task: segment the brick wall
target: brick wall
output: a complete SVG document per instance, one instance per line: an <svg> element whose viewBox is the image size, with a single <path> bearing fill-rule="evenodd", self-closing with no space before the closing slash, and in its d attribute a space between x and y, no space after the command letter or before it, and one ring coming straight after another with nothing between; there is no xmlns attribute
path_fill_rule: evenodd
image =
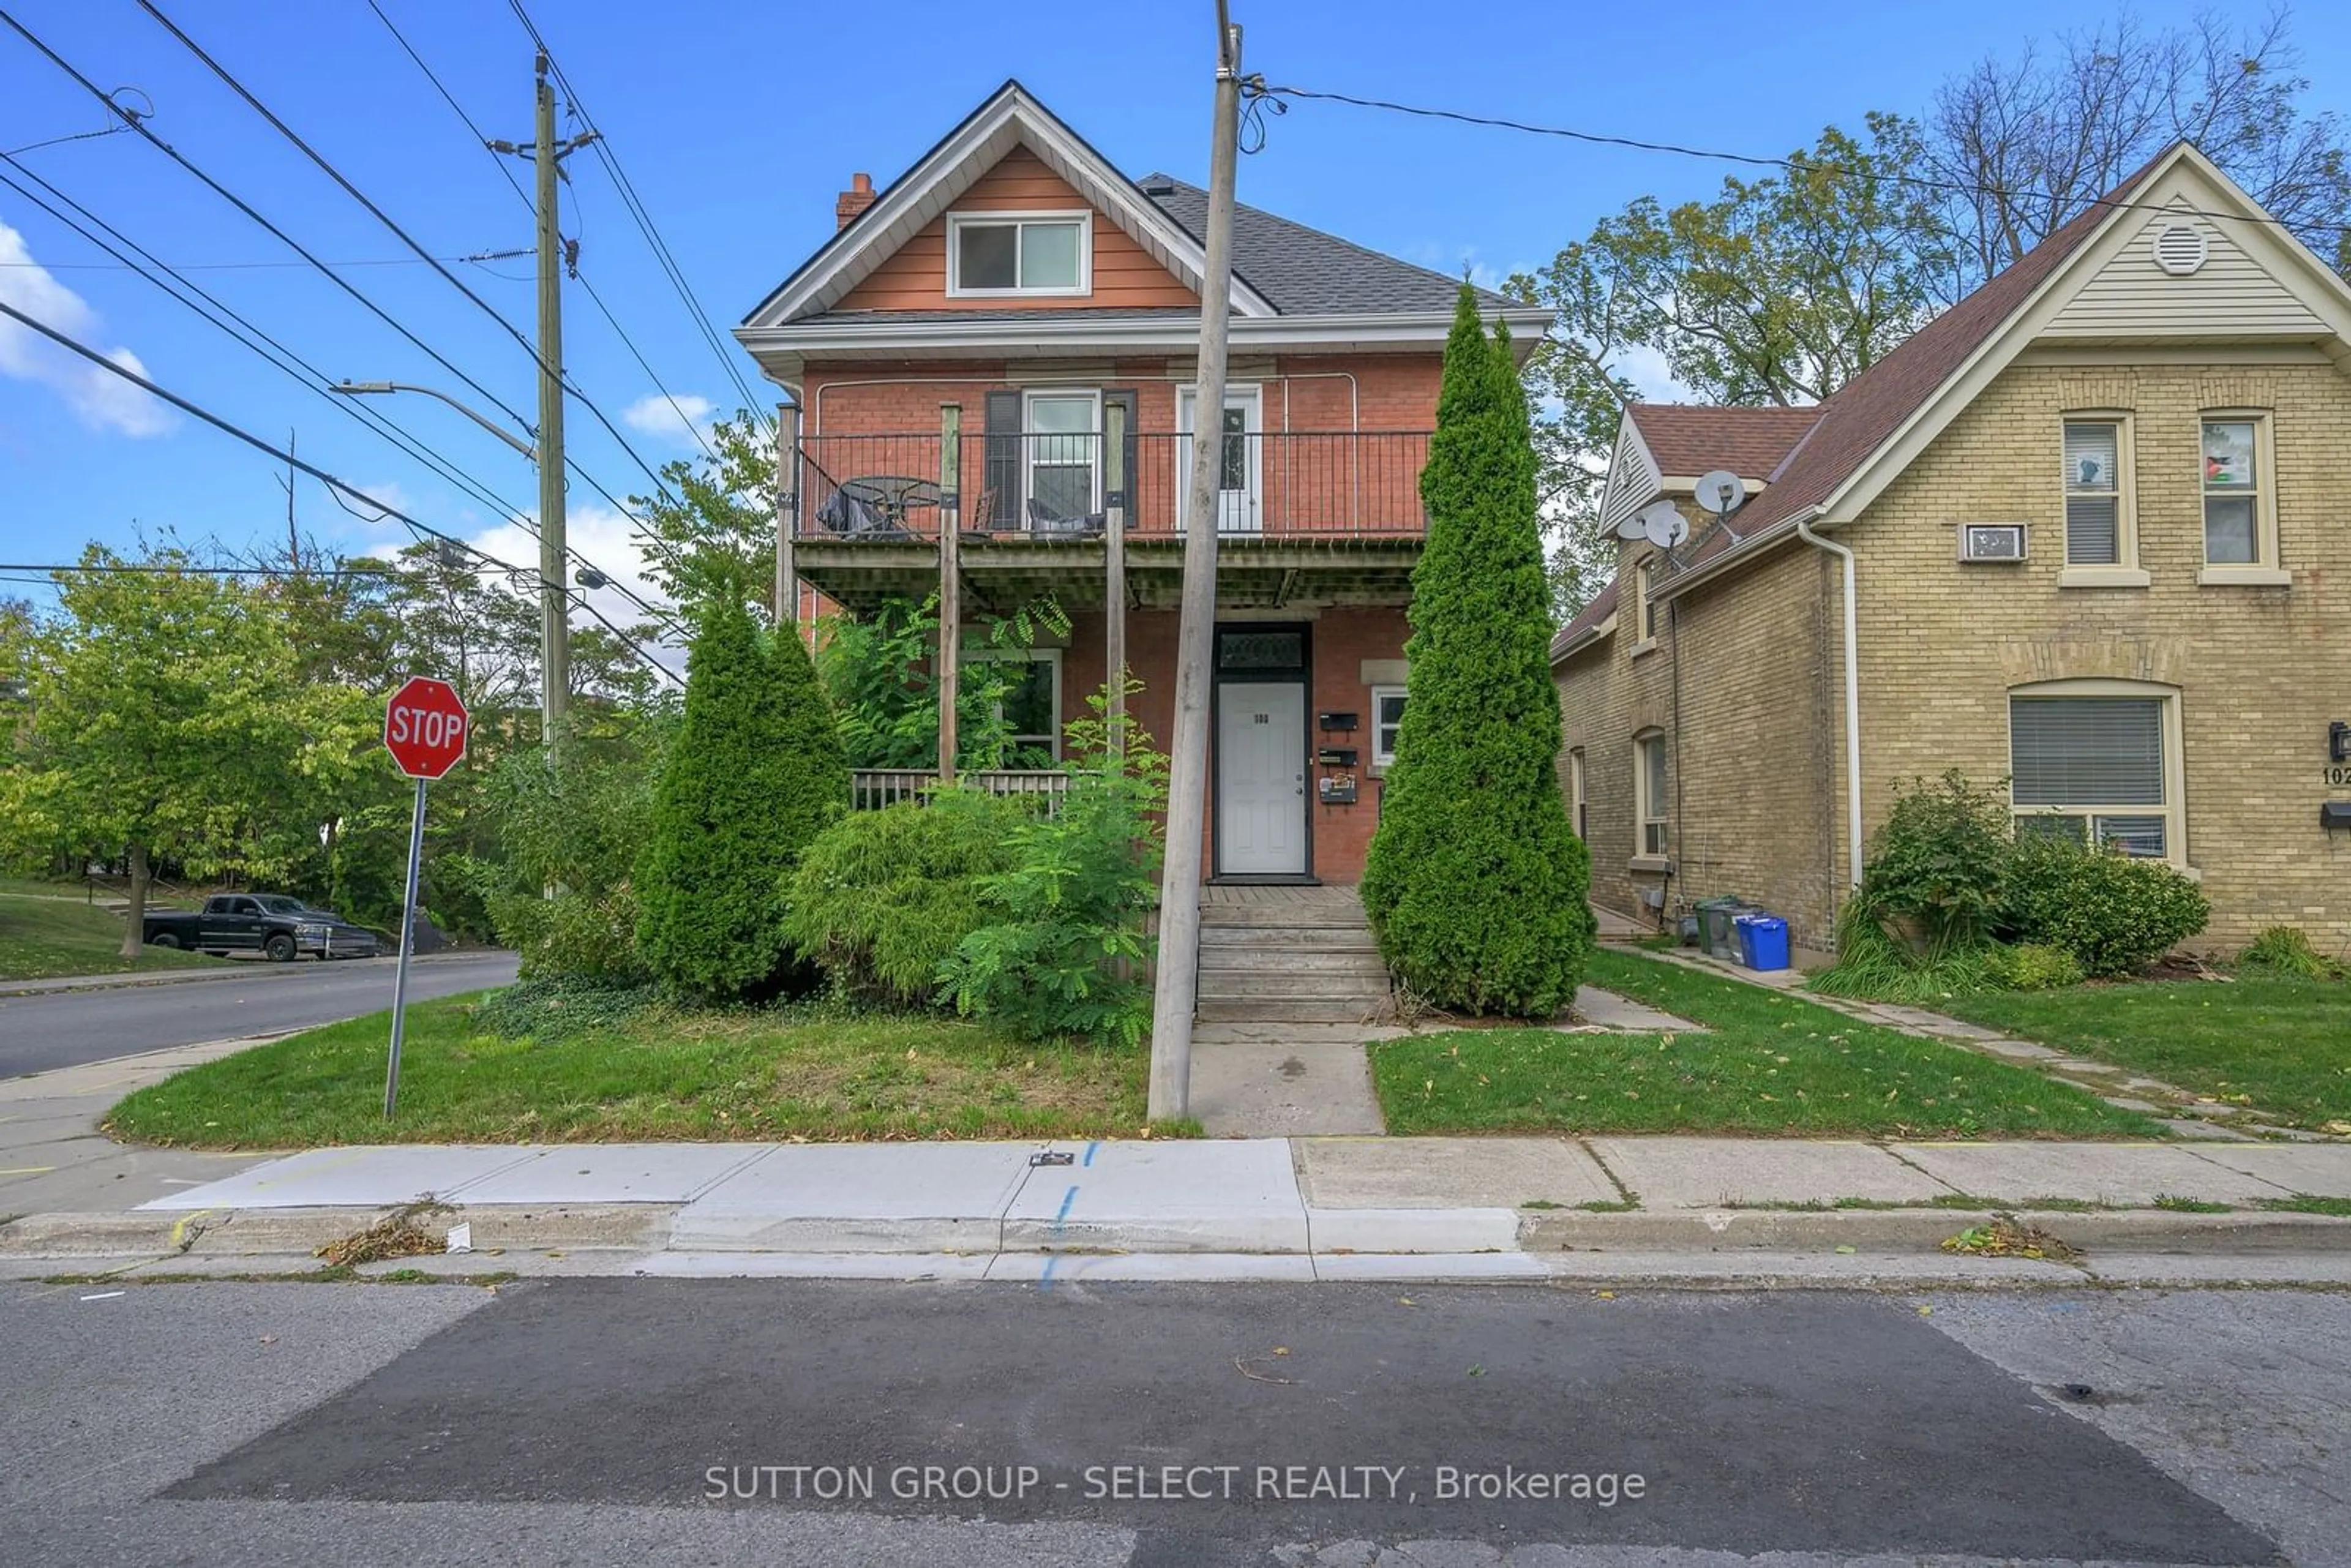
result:
<svg viewBox="0 0 2351 1568"><path fill-rule="evenodd" d="M2094 678L2150 681L2177 688L2183 742L2185 851L2215 909L2199 947L2232 948L2271 924L2301 925L2327 951L2351 944L2351 834L2326 835L2316 823L2318 802L2351 795L2323 781L2328 720L2351 717L2351 538L2341 516L2342 462L2351 435L2351 382L2326 364L2163 364L2115 368L2024 364L2008 370L1844 535L1859 554L1865 806L1872 831L1889 806L1894 782L1957 767L1987 782L2006 777L2008 689L2037 680ZM2147 588L2060 588L2064 549L2058 445L2062 413L2085 407L2132 411L2139 564L2151 576ZM2200 410L2272 409L2281 563L2293 576L2291 587L2201 585ZM2021 566L1959 566L1954 525L1964 520L2027 520L2032 559Z"/></svg>
<svg viewBox="0 0 2351 1568"><path fill-rule="evenodd" d="M1638 653L1630 572L1637 551L1627 546L1615 632L1555 667L1563 726L1562 788L1571 790L1569 753L1582 747L1594 899L1607 908L1656 918L1638 901L1641 890L1664 890L1668 915L1707 897L1738 895L1763 904L1790 920L1794 939L1806 946L1825 946L1833 921L1831 850L1835 821L1827 711L1834 649L1820 551L1783 552L1731 579L1698 588L1659 606L1654 647ZM1638 851L1634 736L1653 727L1667 736L1671 875Z"/></svg>
<svg viewBox="0 0 2351 1568"><path fill-rule="evenodd" d="M1387 663L1400 670L1407 629L1402 607L1327 609L1308 622L1311 666L1303 758L1310 800L1311 870L1323 883L1357 883L1377 819L1379 783L1370 764L1372 747L1370 686L1392 683L1376 668L1367 681L1365 664ZM1144 685L1129 709L1163 752L1173 739L1174 670L1179 616L1171 612L1136 611L1127 617L1129 668ZM1064 722L1088 714L1087 700L1105 681L1104 620L1099 612L1075 614L1063 659ZM1312 766L1314 752L1327 743L1357 747L1363 766L1355 769L1359 798L1353 805L1322 805L1316 781L1326 770ZM1322 736L1315 716L1325 710L1358 713L1361 727L1352 735ZM1203 839L1203 874L1214 872L1212 812ZM1212 734L1209 764L1212 780L1216 763Z"/></svg>

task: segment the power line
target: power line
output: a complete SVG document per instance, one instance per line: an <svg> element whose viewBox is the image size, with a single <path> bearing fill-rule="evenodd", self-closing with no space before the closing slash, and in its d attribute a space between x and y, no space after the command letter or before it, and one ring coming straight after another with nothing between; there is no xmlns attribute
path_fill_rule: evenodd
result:
<svg viewBox="0 0 2351 1568"><path fill-rule="evenodd" d="M608 138L603 135L520 0L509 0L510 8L538 50L548 57L554 77L575 112L598 136L590 148L611 178L624 205L679 297L696 329L721 364L754 419L772 429L773 423L743 377L737 352L731 352L716 332L708 315L618 159Z"/></svg>
<svg viewBox="0 0 2351 1568"><path fill-rule="evenodd" d="M304 568L204 566L192 563L169 565L141 563L124 563L105 565L18 563L0 564L0 572L29 572L89 574L160 574L282 577L328 575L397 576L400 569L385 565L370 565L360 561L341 561L330 571L319 571Z"/></svg>
<svg viewBox="0 0 2351 1568"><path fill-rule="evenodd" d="M1287 86L1269 86L1259 77L1244 85L1250 97L1336 102L1366 109L1611 147L1794 172L1870 178L1938 193L2030 203L2053 203L2061 200L2055 193L2002 187L1890 171L1863 171L1850 166L1797 157L1750 154L1538 124L1505 118ZM2292 226L2275 216L2210 210L2183 204L2161 204L2101 195L2083 201L2083 208L2176 214L2273 227L2300 239Z"/></svg>
<svg viewBox="0 0 2351 1568"><path fill-rule="evenodd" d="M575 263L571 271L614 332L714 463L720 461L697 425L685 417L675 398L585 274ZM370 8L463 125L475 146L486 149L489 139L449 88L376 0L365 0ZM491 152L491 159L525 208L535 211L534 204L506 158Z"/></svg>
<svg viewBox="0 0 2351 1568"><path fill-rule="evenodd" d="M99 229L102 230L228 320L223 321L163 282L154 272L130 259L125 251L5 173L0 173L0 183L5 183L176 300L337 407L340 411L388 439L410 455L536 538L538 532L522 511L372 407L334 392L327 374L257 325L149 253L135 241L8 154L0 158ZM599 572L624 598L674 635L684 635L676 622L573 548L566 553L581 566Z"/></svg>
<svg viewBox="0 0 2351 1568"><path fill-rule="evenodd" d="M89 363L130 383L210 426L380 513L393 517L413 532L440 541L515 577L529 575L525 570L505 561L468 541L427 525L398 507L376 498L346 481L154 382L1 299L0 312ZM582 608L636 656L677 685L684 683L583 598Z"/></svg>
<svg viewBox="0 0 2351 1568"><path fill-rule="evenodd" d="M598 421L615 442L666 497L667 488L657 471L640 455L614 424L575 382L543 361L537 345L437 259L380 206L262 101L232 73L162 12L152 0L137 0L142 8L276 130L433 269L501 328L528 353L539 371L562 384ZM585 476L579 465L566 455L566 466Z"/></svg>
<svg viewBox="0 0 2351 1568"><path fill-rule="evenodd" d="M100 102L126 120L131 129L289 248L413 346L527 429L531 424L501 398L425 342L283 230L118 106L89 79L5 9L0 9L0 19Z"/></svg>
<svg viewBox="0 0 2351 1568"><path fill-rule="evenodd" d="M302 262L255 261L179 264L176 271L208 271L297 269L308 265ZM94 263L47 263L27 261L24 262L0 262L0 267L17 268L37 268L47 271L99 270L121 270L120 264ZM475 264L531 255L528 248L485 251L441 259L453 263ZM419 265L414 257L392 257L326 262L329 267L349 268ZM13 160L16 152L0 154Z"/></svg>

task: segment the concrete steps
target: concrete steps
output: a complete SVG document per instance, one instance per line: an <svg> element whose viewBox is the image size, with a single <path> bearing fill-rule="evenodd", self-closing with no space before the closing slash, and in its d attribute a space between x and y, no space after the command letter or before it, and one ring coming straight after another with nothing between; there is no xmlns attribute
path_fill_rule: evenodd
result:
<svg viewBox="0 0 2351 1568"><path fill-rule="evenodd" d="M1328 890L1292 900L1259 903L1208 903L1203 906L1196 1019L1203 1027L1244 1026L1342 1032L1360 1027L1384 1010L1389 996L1388 977L1358 902L1344 890Z"/></svg>

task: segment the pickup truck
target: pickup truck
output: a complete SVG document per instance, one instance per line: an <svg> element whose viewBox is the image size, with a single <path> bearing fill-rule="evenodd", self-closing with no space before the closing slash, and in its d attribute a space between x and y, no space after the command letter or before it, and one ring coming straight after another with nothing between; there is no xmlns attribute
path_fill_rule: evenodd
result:
<svg viewBox="0 0 2351 1568"><path fill-rule="evenodd" d="M291 896L260 894L222 894L210 896L200 912L152 911L145 915L142 940L148 945L200 951L220 956L241 952L258 953L276 962L292 961L305 953L327 958L373 956L380 951L377 938L371 931L343 921L332 912L311 909Z"/></svg>

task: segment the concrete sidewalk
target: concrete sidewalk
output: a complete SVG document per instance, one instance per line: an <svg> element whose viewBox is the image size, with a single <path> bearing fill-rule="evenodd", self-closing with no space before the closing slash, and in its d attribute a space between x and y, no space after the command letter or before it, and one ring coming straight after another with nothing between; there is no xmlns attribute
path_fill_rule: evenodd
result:
<svg viewBox="0 0 2351 1568"><path fill-rule="evenodd" d="M310 1268L313 1250L425 1197L449 1207L424 1223L470 1226L475 1252L398 1265L474 1271L517 1267L624 1273L929 1277L1046 1281L1101 1278L1696 1278L2097 1279L2112 1260L2167 1256L2176 1269L2241 1274L2254 1258L2264 1276L2351 1283L2351 1219L2273 1209L2299 1195L2351 1199L2351 1146L1801 1142L1656 1138L1334 1139L877 1145L390 1145L316 1150L263 1163L104 1214L35 1214L0 1228L0 1260L19 1273L72 1257L142 1270ZM1996 1209L2019 1209L2090 1256L2088 1265L1950 1256L1938 1243Z"/></svg>

